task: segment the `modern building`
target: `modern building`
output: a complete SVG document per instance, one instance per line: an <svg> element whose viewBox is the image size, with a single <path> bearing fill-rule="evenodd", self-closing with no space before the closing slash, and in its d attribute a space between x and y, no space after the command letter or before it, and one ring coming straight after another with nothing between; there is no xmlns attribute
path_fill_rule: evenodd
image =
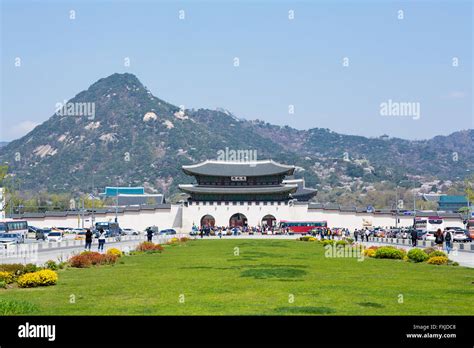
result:
<svg viewBox="0 0 474 348"><path fill-rule="evenodd" d="M145 187L106 187L104 192L99 195L106 198L114 197L114 205L121 206L129 206L152 205L162 204L166 203L163 194L146 194L144 188Z"/></svg>
<svg viewBox="0 0 474 348"><path fill-rule="evenodd" d="M438 206L438 210L442 211L451 212L458 212L461 208L465 208L468 207L468 202L466 196L448 195L444 195L446 196L441 196L439 197Z"/></svg>

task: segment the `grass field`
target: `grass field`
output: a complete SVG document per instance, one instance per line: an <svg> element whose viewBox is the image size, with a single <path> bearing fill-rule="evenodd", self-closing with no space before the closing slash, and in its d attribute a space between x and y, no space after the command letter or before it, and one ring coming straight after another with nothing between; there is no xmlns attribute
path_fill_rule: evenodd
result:
<svg viewBox="0 0 474 348"><path fill-rule="evenodd" d="M450 266L438 266L391 260L369 259L359 262L354 258L324 258L324 248L316 243L289 240L200 240L169 247L161 254L125 256L114 266L102 266L97 268L79 269L70 268L59 272L58 285L41 288L0 290L0 314L54 315L470 315L474 314L474 269ZM239 248L239 256L234 255L235 247Z"/></svg>

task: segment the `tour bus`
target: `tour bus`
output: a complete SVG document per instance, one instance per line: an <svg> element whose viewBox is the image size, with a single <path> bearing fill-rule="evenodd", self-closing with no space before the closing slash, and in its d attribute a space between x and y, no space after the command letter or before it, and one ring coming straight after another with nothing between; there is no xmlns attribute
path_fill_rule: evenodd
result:
<svg viewBox="0 0 474 348"><path fill-rule="evenodd" d="M28 224L26 220L3 219L2 219L0 221L0 233L18 234L21 235L22 241L24 242L27 237L28 231Z"/></svg>
<svg viewBox="0 0 474 348"><path fill-rule="evenodd" d="M96 222L95 225L95 231L97 236L100 228L102 228L106 234L107 237L113 237L117 236L121 234L121 228L120 228L118 223L114 222Z"/></svg>
<svg viewBox="0 0 474 348"><path fill-rule="evenodd" d="M443 219L437 216L430 216L428 217L416 217L415 220L415 229L424 231L425 232L435 232L439 229L443 230Z"/></svg>
<svg viewBox="0 0 474 348"><path fill-rule="evenodd" d="M305 234L310 232L315 229L320 229L327 228L327 221L291 221L281 220L279 226L282 232L285 232L288 228L290 233L300 233Z"/></svg>
<svg viewBox="0 0 474 348"><path fill-rule="evenodd" d="M467 221L466 228L469 232L471 238L474 239L474 219L471 219Z"/></svg>

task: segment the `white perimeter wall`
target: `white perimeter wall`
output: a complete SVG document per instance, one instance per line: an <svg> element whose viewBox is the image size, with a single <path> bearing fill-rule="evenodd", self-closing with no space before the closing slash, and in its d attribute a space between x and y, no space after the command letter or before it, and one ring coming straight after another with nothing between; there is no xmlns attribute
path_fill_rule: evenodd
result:
<svg viewBox="0 0 474 348"><path fill-rule="evenodd" d="M286 220L318 221L323 220L328 222L329 227L345 227L350 229L361 228L366 224L385 227L395 226L395 217L389 214L377 214L334 211L318 209L308 209L308 205L273 205L269 203L266 205L254 203L250 204L236 205L213 204L200 202L199 206L195 203L189 206L173 205L169 208L158 209L154 210L126 211L117 215L121 228L132 228L143 231L147 226L156 225L161 229L173 228L180 232L186 233L190 232L193 224L199 226L201 218L205 215L212 215L216 221L216 225L227 226L232 215L238 213L243 213L247 217L249 226L256 226L260 224L263 217L268 214L273 215L277 221ZM81 227L80 220L76 214L62 217L27 218L29 224L38 227ZM96 214L95 221L114 221L116 213ZM462 219L454 218L445 219L444 226L456 226L463 227ZM409 216L399 216L399 226L412 226L413 218ZM90 216L87 216L84 226L88 228L91 224Z"/></svg>

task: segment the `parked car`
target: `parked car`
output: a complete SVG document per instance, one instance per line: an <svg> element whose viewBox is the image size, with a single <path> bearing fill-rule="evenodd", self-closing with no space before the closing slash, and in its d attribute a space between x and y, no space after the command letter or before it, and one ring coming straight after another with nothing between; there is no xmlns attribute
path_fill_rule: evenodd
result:
<svg viewBox="0 0 474 348"><path fill-rule="evenodd" d="M417 232L417 239L420 240L424 240L425 238L426 231L418 229L416 230Z"/></svg>
<svg viewBox="0 0 474 348"><path fill-rule="evenodd" d="M125 235L137 235L139 234L138 231L135 230L131 228L125 228L122 230L122 234Z"/></svg>
<svg viewBox="0 0 474 348"><path fill-rule="evenodd" d="M432 231L425 233L424 236L424 240L429 241L435 241L436 239L435 235L434 237L434 232L430 232Z"/></svg>
<svg viewBox="0 0 474 348"><path fill-rule="evenodd" d="M51 231L47 236L46 239L47 242L61 242L62 240L62 232Z"/></svg>
<svg viewBox="0 0 474 348"><path fill-rule="evenodd" d="M24 241L22 236L20 234L16 233L0 233L0 243L2 243L4 245L9 245L22 243Z"/></svg>
<svg viewBox="0 0 474 348"><path fill-rule="evenodd" d="M76 234L74 239L77 240L85 240L86 231L81 231L77 233Z"/></svg>
<svg viewBox="0 0 474 348"><path fill-rule="evenodd" d="M46 240L46 238L48 235L48 234L52 232L51 229L47 228L43 228L41 229L37 229L36 232L35 236L36 240Z"/></svg>
<svg viewBox="0 0 474 348"><path fill-rule="evenodd" d="M464 230L460 229L462 230L451 231L454 243L455 242L470 242L471 240L471 238L467 230Z"/></svg>
<svg viewBox="0 0 474 348"><path fill-rule="evenodd" d="M31 233L37 233L35 232L39 229L36 227L32 226L28 226L28 232Z"/></svg>
<svg viewBox="0 0 474 348"><path fill-rule="evenodd" d="M162 235L175 235L176 233L177 232L173 229L163 229L165 230L161 230L159 234Z"/></svg>

